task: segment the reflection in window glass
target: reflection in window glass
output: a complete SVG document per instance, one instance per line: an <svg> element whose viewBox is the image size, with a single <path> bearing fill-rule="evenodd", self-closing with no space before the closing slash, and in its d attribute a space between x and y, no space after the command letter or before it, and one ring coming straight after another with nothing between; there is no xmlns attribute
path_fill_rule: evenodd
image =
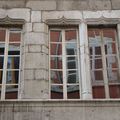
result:
<svg viewBox="0 0 120 120"><path fill-rule="evenodd" d="M8 57L8 61L7 68L10 69L19 69L19 57Z"/></svg>
<svg viewBox="0 0 120 120"><path fill-rule="evenodd" d="M63 75L62 71L51 71L51 79L52 83L57 83L62 84L63 82Z"/></svg>
<svg viewBox="0 0 120 120"><path fill-rule="evenodd" d="M55 31L51 30L50 34L50 38L51 42L61 42L62 40L61 31Z"/></svg>
<svg viewBox="0 0 120 120"><path fill-rule="evenodd" d="M21 38L21 33L10 33L9 42L20 42Z"/></svg>
<svg viewBox="0 0 120 120"><path fill-rule="evenodd" d="M8 84L18 84L19 76L19 71L7 71L7 75L6 82Z"/></svg>
<svg viewBox="0 0 120 120"><path fill-rule="evenodd" d="M75 70L71 70L73 71L68 71L67 74L67 83L78 83L79 81L77 80L79 80L78 76L78 72Z"/></svg>
<svg viewBox="0 0 120 120"><path fill-rule="evenodd" d="M51 54L52 55L62 55L62 44L57 43L55 44L51 44L51 52L50 50Z"/></svg>
<svg viewBox="0 0 120 120"><path fill-rule="evenodd" d="M53 85L55 86L51 86L51 99L63 99L63 86L57 85Z"/></svg>
<svg viewBox="0 0 120 120"><path fill-rule="evenodd" d="M77 35L76 34L76 30L66 30L65 34L65 38L66 42L75 42L76 40Z"/></svg>
<svg viewBox="0 0 120 120"><path fill-rule="evenodd" d="M2 84L2 82L3 72L4 71L0 70L0 84Z"/></svg>
<svg viewBox="0 0 120 120"><path fill-rule="evenodd" d="M70 99L79 99L80 98L79 87L78 85L71 85L67 86L67 98Z"/></svg>
<svg viewBox="0 0 120 120"><path fill-rule="evenodd" d="M5 30L0 30L0 42L5 42L5 38L6 32Z"/></svg>
<svg viewBox="0 0 120 120"><path fill-rule="evenodd" d="M17 99L18 93L18 86L16 85L6 85L5 99Z"/></svg>

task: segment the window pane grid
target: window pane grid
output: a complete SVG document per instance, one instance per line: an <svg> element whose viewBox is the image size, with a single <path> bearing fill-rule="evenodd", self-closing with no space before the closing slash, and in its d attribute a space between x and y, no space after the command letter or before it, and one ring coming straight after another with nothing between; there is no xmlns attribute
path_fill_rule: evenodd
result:
<svg viewBox="0 0 120 120"><path fill-rule="evenodd" d="M116 90L115 85L117 85L119 82L119 65L118 48L116 40L116 29L114 28L105 28L101 29L97 28L98 29L90 28L89 27L88 31L90 52L91 70L92 86L96 86L96 88L93 87L93 98L104 98L105 96L109 98L110 97L111 99L111 96L115 98L119 98L120 96L115 93L116 95L116 97L113 94L112 89ZM95 61L99 59L96 58L101 56L96 56L95 49L96 46L100 46L102 50L101 53L102 59L100 58L102 60L103 68L101 69L95 69ZM99 76L98 75L96 76L92 73L95 71L99 71L97 70L101 71L102 70L104 74L103 75L103 80L95 80L94 82L95 77ZM110 87L109 84L115 86L110 88ZM104 88L99 88L99 86L104 86ZM96 51L98 50L97 48ZM100 73L99 74L101 77ZM118 93L120 94L120 92ZM110 89L110 92L109 90ZM98 96L99 95L101 96Z"/></svg>
<svg viewBox="0 0 120 120"><path fill-rule="evenodd" d="M0 57L2 56L4 58L3 69L0 70L0 78L1 76L1 72L3 72L2 74L2 78L3 80L1 84L2 89L1 90L1 99L17 99L18 97L18 93L19 79L20 67L20 62L16 62L19 61L20 61L20 55L21 57L20 53L21 39L21 28L20 31L15 31L18 29L13 29L12 33L10 30L11 29L5 29L5 33L6 33L4 42L0 42L0 45L2 45L4 49L4 55L0 55ZM8 62L9 64L11 67L8 67ZM13 88L17 90L13 91ZM16 60L16 58L18 58L17 61ZM19 67L15 67L17 66L15 65L19 66ZM11 37L12 34L12 39ZM17 50L16 48L17 45ZM19 52L16 52L17 51Z"/></svg>
<svg viewBox="0 0 120 120"><path fill-rule="evenodd" d="M59 51L61 49L61 52L60 52L55 55L55 52L53 56L53 51L51 55L50 53L50 62L53 58L54 57L60 57L62 58L61 62L62 60L62 67L59 69L54 69L50 67L50 71L56 71L60 72L59 71L63 72L61 76L63 78L57 77L60 75L58 74L57 73L55 78L56 79L56 77L58 81L58 78L62 80L62 83L61 84L57 82L56 84L55 80L56 81L55 79L54 81L55 83L54 84L51 77L53 77L53 74L50 74L51 82L51 98L54 99L67 99L67 98L69 99L68 95L67 88L70 84L70 86L78 85L79 87L79 83L67 83L67 79L69 79L66 77L69 77L73 75L75 76L76 74L75 72L70 74L66 73L68 72L76 71L79 69L70 69L66 68L71 64L72 65L74 63L76 67L78 60L77 59L78 55L76 54L77 52L77 45L76 34L77 36L76 30L73 30L74 33L76 33L75 38L75 39L73 39L70 38L72 37L74 38L74 36L72 33L71 37L68 36L69 40L67 42L66 39L66 34L67 30L62 29L59 33L59 36L56 35L58 35L57 31L53 33L53 30L50 30L50 51L52 50L52 46L53 44L56 45L58 44L59 46L61 45L62 45L61 48L59 47ZM55 36L59 37L59 39L54 37L57 37ZM55 40L56 38L56 42ZM68 53L69 51L69 55ZM53 87L54 85L54 89ZM71 30L70 31L71 33Z"/></svg>

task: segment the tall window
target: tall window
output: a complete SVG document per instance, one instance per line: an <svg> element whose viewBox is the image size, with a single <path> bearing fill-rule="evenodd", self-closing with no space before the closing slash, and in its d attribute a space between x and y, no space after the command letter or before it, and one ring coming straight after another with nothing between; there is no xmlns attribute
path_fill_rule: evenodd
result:
<svg viewBox="0 0 120 120"><path fill-rule="evenodd" d="M96 27L97 28L90 27L88 28L89 44L90 55L91 73L92 86L93 94L93 98L120 98L120 74L119 59L118 44L116 30L116 28L108 27L107 28L105 27L100 28Z"/></svg>
<svg viewBox="0 0 120 120"><path fill-rule="evenodd" d="M0 28L0 99L17 99L18 97L18 90L20 75L20 51L21 35L21 30L19 29L8 29Z"/></svg>
<svg viewBox="0 0 120 120"><path fill-rule="evenodd" d="M78 71L79 67L78 63L79 59L78 47L78 33L77 29L73 29L75 28L71 29L50 29L50 81L51 95L51 99L79 99L80 97L80 90L79 75Z"/></svg>

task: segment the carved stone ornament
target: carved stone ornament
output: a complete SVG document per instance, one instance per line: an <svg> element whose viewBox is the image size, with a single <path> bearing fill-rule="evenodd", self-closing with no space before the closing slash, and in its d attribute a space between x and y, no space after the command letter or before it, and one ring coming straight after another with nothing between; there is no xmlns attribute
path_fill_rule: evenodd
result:
<svg viewBox="0 0 120 120"><path fill-rule="evenodd" d="M76 25L80 24L81 20L79 19L67 19L63 16L62 18L58 19L50 19L46 20L46 24L51 25Z"/></svg>
<svg viewBox="0 0 120 120"><path fill-rule="evenodd" d="M4 18L0 19L0 25L23 25L25 22L25 20L21 19L13 19L8 16L7 16Z"/></svg>
<svg viewBox="0 0 120 120"><path fill-rule="evenodd" d="M99 18L93 18L95 19L90 18L92 19L87 19L85 20L87 24L119 24L120 23L120 19L118 18L106 18L103 16Z"/></svg>

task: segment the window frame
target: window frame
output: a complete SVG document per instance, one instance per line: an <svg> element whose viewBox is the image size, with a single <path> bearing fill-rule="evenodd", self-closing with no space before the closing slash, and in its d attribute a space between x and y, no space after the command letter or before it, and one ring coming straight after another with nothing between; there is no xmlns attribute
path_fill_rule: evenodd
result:
<svg viewBox="0 0 120 120"><path fill-rule="evenodd" d="M7 89L6 91L7 86L16 86L18 87L13 89L12 87L13 92L14 91L17 91L17 98L15 99L20 99L20 91L21 93L20 89L21 77L22 61L21 59L22 55L22 45L23 41L22 43L23 38L21 37L23 37L22 34L22 28L20 27L14 27L10 26L12 27L8 27L4 26L6 27L0 27L0 30L5 30L5 41L3 43L5 44L4 48L4 52L3 56L4 58L3 63L3 67L2 71L3 71L1 87L1 93L0 100L7 100L5 97L6 93ZM12 83L7 84L7 72L11 71L9 72L13 71L17 71L19 75L18 78L18 83L10 84ZM19 57L19 69L8 68L8 61L9 57ZM19 49L20 54L19 55L15 55L11 54L13 55L8 55L8 52L9 46L7 45L12 44L17 44L15 43L20 44ZM11 42L9 41L10 35L10 33L20 33L20 41L15 41ZM1 41L0 44L2 43ZM10 99L12 98L7 98Z"/></svg>
<svg viewBox="0 0 120 120"><path fill-rule="evenodd" d="M50 27L49 30L49 49L50 49L50 45L51 43L50 36L50 32L53 31L61 31L62 37L61 45L63 50L62 49L62 53L61 57L63 61L63 68L60 70L64 70L63 79L63 83L59 84L53 83L55 84L51 83L51 72L50 61L51 53L50 55L50 50L49 51L49 98L52 99L51 96L51 86L54 85L62 85L63 87L63 99L61 100L67 100L65 99L69 100L69 98L67 98L67 85L72 85L79 86L79 98L77 99L81 99L81 82L80 77L81 79L80 74L80 61L79 63L80 59L80 55L79 44L79 31L78 27L73 27L75 26L71 27L61 26L58 26L54 27ZM71 70L75 70L78 72L75 74L78 74L78 83L67 83L67 78L66 80L67 75L67 73L66 75L68 69L67 68L67 64L65 67L66 61L66 57L62 57L64 56L68 56L68 57L72 55L68 55L64 52L66 51L65 48L66 50L65 43L66 43L65 40L65 31L68 30L75 30L76 32L76 38L77 36L76 40L77 46L77 51L75 55L72 57L76 57L78 60L77 59L78 68L74 69ZM70 43L69 41L68 43ZM71 98L70 99L71 101Z"/></svg>
<svg viewBox="0 0 120 120"><path fill-rule="evenodd" d="M94 28L99 30L100 31L101 47L101 52L102 68L100 68L104 70L102 70L103 72L103 79L102 83L101 81L93 81L91 79L91 87L96 86L100 86L102 85L104 87L105 91L105 98L97 98L97 99L115 99L120 99L120 98L111 98L110 95L110 90L109 86L112 85L120 85L120 84L119 82L115 83L117 82L110 83L108 79L108 75L107 71L108 69L106 59L107 56L111 56L112 54L113 53L109 54L106 54L105 51L104 45L105 45L103 41L104 41L103 39L104 35L103 37L103 31L105 27L105 29L114 28L115 30L115 41L116 51L116 55L115 55L117 59L118 63L118 68L117 68L120 76L120 57L119 53L120 49L119 50L120 46L119 48L120 43L119 45L120 40L118 34L119 34L118 32L117 25L112 25L111 27L111 24L105 25L101 24L101 26L95 25L90 25L90 28L88 24L88 26L87 29L88 27L87 31L92 28L93 30ZM89 34L88 36L88 42L89 40ZM96 99L95 97L91 99ZM90 62L90 58L89 56L89 60ZM91 67L90 70L91 72ZM92 83L94 82L94 84ZM91 95L93 96L93 94ZM89 42L88 43L89 45Z"/></svg>

